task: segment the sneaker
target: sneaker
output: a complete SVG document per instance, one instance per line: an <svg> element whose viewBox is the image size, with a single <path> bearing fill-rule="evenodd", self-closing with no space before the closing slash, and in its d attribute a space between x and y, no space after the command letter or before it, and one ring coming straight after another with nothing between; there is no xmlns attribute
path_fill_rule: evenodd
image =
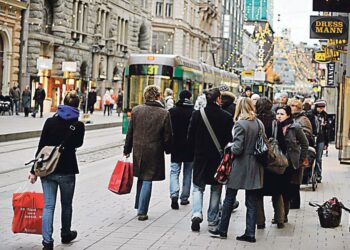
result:
<svg viewBox="0 0 350 250"><path fill-rule="evenodd" d="M178 210L179 208L178 199L179 198L176 197L172 198L171 207L173 209Z"/></svg>
<svg viewBox="0 0 350 250"><path fill-rule="evenodd" d="M316 179L317 183L321 183L322 179L322 177L321 176L317 176Z"/></svg>
<svg viewBox="0 0 350 250"><path fill-rule="evenodd" d="M148 215L138 215L138 220L140 221L144 221L148 220Z"/></svg>
<svg viewBox="0 0 350 250"><path fill-rule="evenodd" d="M202 221L202 219L198 217L195 217L192 219L191 230L195 232L199 232L200 230L200 224Z"/></svg>
<svg viewBox="0 0 350 250"><path fill-rule="evenodd" d="M239 236L238 237L237 235L236 240L249 242L251 243L255 243L256 241L255 237L251 236L248 236L244 234L245 235Z"/></svg>
<svg viewBox="0 0 350 250"><path fill-rule="evenodd" d="M77 235L77 231L72 231L68 234L62 235L61 233L61 241L63 244L67 244L74 240L75 238L76 240Z"/></svg>
<svg viewBox="0 0 350 250"><path fill-rule="evenodd" d="M211 235L210 236L215 238L226 239L227 239L227 233L220 232L220 231L216 229L217 230L208 230Z"/></svg>
<svg viewBox="0 0 350 250"><path fill-rule="evenodd" d="M179 203L182 205L187 205L191 203L187 200L183 200Z"/></svg>
<svg viewBox="0 0 350 250"><path fill-rule="evenodd" d="M277 223L277 228L280 229L284 228L284 223Z"/></svg>
<svg viewBox="0 0 350 250"><path fill-rule="evenodd" d="M53 242L49 243L47 243L44 241L42 241L43 248L41 249L46 250L53 250Z"/></svg>
<svg viewBox="0 0 350 250"><path fill-rule="evenodd" d="M37 116L33 113L31 116L34 118Z"/></svg>
<svg viewBox="0 0 350 250"><path fill-rule="evenodd" d="M259 225L257 225L257 229L265 229L266 225L264 224L266 223Z"/></svg>

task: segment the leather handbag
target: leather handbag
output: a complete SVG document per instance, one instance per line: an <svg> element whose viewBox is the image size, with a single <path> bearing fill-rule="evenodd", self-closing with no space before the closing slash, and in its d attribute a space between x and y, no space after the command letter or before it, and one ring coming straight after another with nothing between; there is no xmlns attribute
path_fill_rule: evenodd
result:
<svg viewBox="0 0 350 250"><path fill-rule="evenodd" d="M255 155L257 159L261 164L265 165L267 159L268 147L268 140L266 136L263 128L263 124L259 124L261 123L259 119L257 119L258 127L259 131L258 132L258 137L256 141L254 152L253 154Z"/></svg>
<svg viewBox="0 0 350 250"><path fill-rule="evenodd" d="M270 138L268 143L267 162L266 170L273 173L280 175L284 174L285 171L289 164L288 161L287 157L284 155L279 146L277 138L277 123L274 119L273 124L273 137Z"/></svg>
<svg viewBox="0 0 350 250"><path fill-rule="evenodd" d="M40 150L35 159L25 164L26 165L30 165L28 164L34 163L33 168L34 171L36 176L43 177L48 175L54 172L56 168L62 153L64 149L64 144L65 142L71 135L76 128L74 125L70 125L69 129L60 145L56 146L45 146Z"/></svg>

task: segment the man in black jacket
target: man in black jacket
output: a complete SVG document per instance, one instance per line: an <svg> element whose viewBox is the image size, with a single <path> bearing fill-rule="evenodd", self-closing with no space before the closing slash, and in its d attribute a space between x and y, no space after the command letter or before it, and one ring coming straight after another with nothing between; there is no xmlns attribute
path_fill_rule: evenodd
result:
<svg viewBox="0 0 350 250"><path fill-rule="evenodd" d="M185 205L189 204L188 197L189 199L190 194L192 174L193 154L193 148L190 147L187 141L187 133L194 106L190 99L192 96L191 92L187 90L183 90L179 95L179 100L176 104L175 107L169 110L173 131L173 135L171 159L170 186L171 209L179 209L178 201L180 188L179 185L179 176L183 162L183 179L182 192L180 198L180 205Z"/></svg>
<svg viewBox="0 0 350 250"><path fill-rule="evenodd" d="M88 111L90 111L90 114L93 114L94 110L94 106L96 102L97 98L97 96L95 88L93 88L89 91L88 96Z"/></svg>
<svg viewBox="0 0 350 250"><path fill-rule="evenodd" d="M36 113L38 112L39 106L40 108L40 118L44 117L43 116L43 103L45 99L46 95L45 91L42 87L42 85L43 84L39 83L37 89L36 87L35 93L33 99L35 102L35 108L33 114L32 112L32 117L34 117L35 119Z"/></svg>
<svg viewBox="0 0 350 250"><path fill-rule="evenodd" d="M314 113L315 113L317 127L316 152L316 168L317 182L320 183L322 179L322 160L323 150L326 150L328 147L329 138L328 129L328 115L325 110L326 104L327 103L323 100L318 100L313 104L315 105L315 109Z"/></svg>
<svg viewBox="0 0 350 250"><path fill-rule="evenodd" d="M222 186L214 178L215 172L221 160L221 156L206 126L199 109L192 114L188 134L188 139L190 144L194 149L193 178L193 196L192 219L192 223L191 227L192 231L200 231L200 224L203 219L202 213L203 201L203 196L206 185L211 185L210 202L208 212L208 226L215 226L218 222L218 218L219 206L221 195ZM221 109L221 95L219 89L215 88L210 90L206 93L207 101L207 105L204 109L206 115L214 133L222 149L223 149L228 142L232 141L232 134L233 120L231 115Z"/></svg>

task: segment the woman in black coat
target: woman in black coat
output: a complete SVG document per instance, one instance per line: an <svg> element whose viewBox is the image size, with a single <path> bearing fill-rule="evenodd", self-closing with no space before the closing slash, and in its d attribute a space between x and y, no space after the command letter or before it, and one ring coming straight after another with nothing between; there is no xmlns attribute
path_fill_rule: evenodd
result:
<svg viewBox="0 0 350 250"><path fill-rule="evenodd" d="M61 233L61 241L65 244L69 243L77 237L77 232L71 230L72 210L72 203L75 186L75 174L79 173L76 155L76 148L82 146L84 138L85 129L83 123L78 121L79 113L79 99L74 91L68 94L64 100L64 105L59 105L57 115L47 119L44 125L36 155L37 156L42 148L46 146L58 146L63 142L64 148L56 168L53 173L41 178L44 196L44 207L42 221L43 249L53 249L53 222L57 191L58 187L60 189L62 210L61 219L62 224ZM33 167L29 177L32 184L37 180Z"/></svg>
<svg viewBox="0 0 350 250"><path fill-rule="evenodd" d="M274 220L277 224L278 228L284 228L284 217L283 202L282 195L281 186L285 186L284 182L284 178L279 175L272 173L268 171L264 171L264 186L260 193L258 197L257 212L257 229L264 229L265 227L264 199L264 196L272 196L272 202L274 210ZM260 119L264 125L265 129L265 133L267 138L271 138L273 135L273 122L278 123L275 119L275 114L271 110L272 106L272 102L266 97L262 97L257 101L256 106L256 111L258 119Z"/></svg>

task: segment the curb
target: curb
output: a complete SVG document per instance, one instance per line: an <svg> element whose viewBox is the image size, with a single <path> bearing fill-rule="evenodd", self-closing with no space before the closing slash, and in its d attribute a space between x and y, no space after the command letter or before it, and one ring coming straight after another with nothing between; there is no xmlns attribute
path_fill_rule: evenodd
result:
<svg viewBox="0 0 350 250"><path fill-rule="evenodd" d="M6 142L10 141L28 139L38 137L40 137L42 131L40 130L36 130L38 131L31 131L15 133L5 134L0 135L0 142ZM85 127L85 131L102 129L116 127L120 127L122 126L122 122L111 122L113 123L96 124L86 125Z"/></svg>

